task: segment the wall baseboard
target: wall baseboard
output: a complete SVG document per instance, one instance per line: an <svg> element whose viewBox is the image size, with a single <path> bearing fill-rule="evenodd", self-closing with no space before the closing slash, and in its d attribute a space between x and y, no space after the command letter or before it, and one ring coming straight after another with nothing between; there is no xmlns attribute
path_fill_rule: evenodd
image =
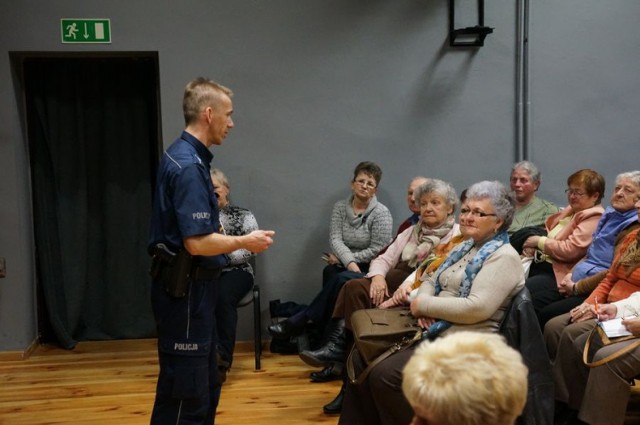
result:
<svg viewBox="0 0 640 425"><path fill-rule="evenodd" d="M0 361L12 361L25 360L29 358L38 347L39 343L36 338L23 352L18 351L14 351L0 352Z"/></svg>
<svg viewBox="0 0 640 425"><path fill-rule="evenodd" d="M12 351L0 352L0 362L19 361L26 360L37 350L40 345L39 341L36 339L23 351ZM253 341L236 341L235 349L235 353L253 353L254 351ZM268 350L268 344L267 346L263 340L262 345L263 352L267 348Z"/></svg>
<svg viewBox="0 0 640 425"><path fill-rule="evenodd" d="M254 345L253 341L236 341L234 352L235 353L253 353L254 351ZM262 341L262 348L264 352L265 346L265 341Z"/></svg>

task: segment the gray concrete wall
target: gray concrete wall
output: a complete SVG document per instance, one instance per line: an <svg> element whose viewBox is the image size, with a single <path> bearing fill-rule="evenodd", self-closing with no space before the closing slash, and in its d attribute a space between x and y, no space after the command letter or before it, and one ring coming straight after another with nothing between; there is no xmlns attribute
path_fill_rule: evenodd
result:
<svg viewBox="0 0 640 425"><path fill-rule="evenodd" d="M164 145L169 145L182 129L181 96L186 81L202 74L233 88L236 127L216 154L214 165L223 169L231 180L234 202L253 211L262 227L277 230L275 246L257 259L263 298L263 316L266 321L269 298L309 302L321 285L321 252L327 249L329 215L334 201L347 196L352 169L361 160L379 161L384 172L378 198L390 208L398 224L406 216L405 187L411 177L419 173L450 181L460 190L479 179L507 180L509 167L515 159L515 55L516 1L501 0L486 1L485 24L496 28L481 49L452 50L447 43L447 1L416 0L279 0L264 2L242 0L165 2L73 0L47 2L26 0L0 4L0 117L0 255L7 258L8 277L0 281L0 350L22 350L36 338L34 253L27 154L8 51L77 52L158 51ZM640 113L636 66L640 47L629 29L640 18L640 3L629 0L568 0L561 2L540 0L531 5L531 159L538 162L545 176L540 194L562 204L566 175L588 165L604 173L609 181L621 170L637 168L635 117ZM63 45L60 41L59 18L111 18L113 43L107 45ZM457 1L461 25L472 25L475 2ZM250 339L250 309L242 309L239 339Z"/></svg>
<svg viewBox="0 0 640 425"><path fill-rule="evenodd" d="M545 0L532 3L531 24L531 62L532 158L543 166L546 176L544 185L562 188L570 171L588 167L597 170L606 177L608 193L613 188L615 175L623 171L640 169L640 156L638 152L638 114L640 110L640 74L637 70L640 62L640 44L633 33L640 17L640 3L629 0L621 0L605 3L575 0L559 2ZM556 190L554 195L562 202L562 190Z"/></svg>

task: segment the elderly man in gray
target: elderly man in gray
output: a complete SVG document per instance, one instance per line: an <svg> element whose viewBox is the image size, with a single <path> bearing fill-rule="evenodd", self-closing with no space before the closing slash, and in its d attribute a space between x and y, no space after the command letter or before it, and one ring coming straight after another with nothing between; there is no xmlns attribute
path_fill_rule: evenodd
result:
<svg viewBox="0 0 640 425"><path fill-rule="evenodd" d="M509 236L526 227L543 227L547 217L554 213L558 212L559 208L551 202L538 198L535 194L539 187L541 174L535 164L529 161L522 161L515 164L512 168L510 179L510 187L515 199L516 207L515 215L512 223L508 230Z"/></svg>

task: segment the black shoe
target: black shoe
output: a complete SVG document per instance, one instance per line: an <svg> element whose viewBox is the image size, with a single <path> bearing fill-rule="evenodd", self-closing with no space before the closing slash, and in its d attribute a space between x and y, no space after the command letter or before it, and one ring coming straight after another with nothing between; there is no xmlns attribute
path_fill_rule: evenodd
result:
<svg viewBox="0 0 640 425"><path fill-rule="evenodd" d="M338 363L345 364L347 345L347 333L343 319L332 322L333 328L329 334L328 341L325 345L316 350L307 350L300 352L300 358L306 363L315 367L326 367Z"/></svg>
<svg viewBox="0 0 640 425"><path fill-rule="evenodd" d="M326 414L338 414L341 412L345 394L345 384L343 384L338 394L335 399L323 407L323 412Z"/></svg>
<svg viewBox="0 0 640 425"><path fill-rule="evenodd" d="M272 337L282 339L284 339L300 335L303 332L305 324L296 324L288 320L284 320L284 321L273 324L268 327L268 331Z"/></svg>
<svg viewBox="0 0 640 425"><path fill-rule="evenodd" d="M578 412L575 410L569 408L566 403L556 401L555 405L554 416L554 425L581 425L585 423L577 418Z"/></svg>
<svg viewBox="0 0 640 425"><path fill-rule="evenodd" d="M218 378L220 384L224 384L227 378L230 368L230 362L223 360L221 356L219 350L216 354L217 358Z"/></svg>
<svg viewBox="0 0 640 425"><path fill-rule="evenodd" d="M325 367L322 371L316 372L311 372L310 376L311 382L321 383L333 381L342 379L342 374L343 364L335 364L332 366Z"/></svg>

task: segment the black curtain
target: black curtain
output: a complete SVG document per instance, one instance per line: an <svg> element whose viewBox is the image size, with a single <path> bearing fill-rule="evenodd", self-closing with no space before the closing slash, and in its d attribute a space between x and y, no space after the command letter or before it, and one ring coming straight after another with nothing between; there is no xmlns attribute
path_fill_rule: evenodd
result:
<svg viewBox="0 0 640 425"><path fill-rule="evenodd" d="M155 332L149 297L148 258L146 250L151 203L151 192L159 142L158 123L156 61L150 58L33 58L24 60L24 73L30 158L38 283L48 321L58 343L65 348L74 348L76 341L151 337Z"/></svg>

